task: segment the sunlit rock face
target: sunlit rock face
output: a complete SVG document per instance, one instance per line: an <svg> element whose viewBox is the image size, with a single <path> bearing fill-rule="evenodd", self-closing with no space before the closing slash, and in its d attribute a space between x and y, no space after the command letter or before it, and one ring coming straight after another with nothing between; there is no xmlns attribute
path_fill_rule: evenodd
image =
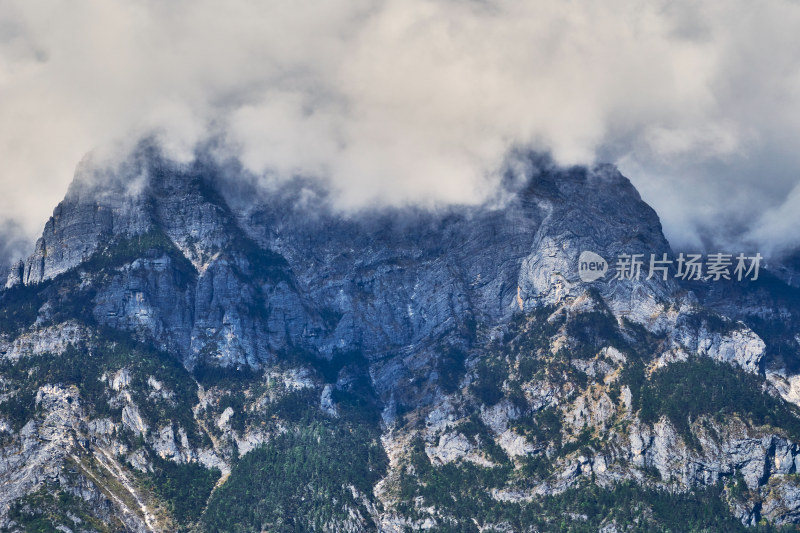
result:
<svg viewBox="0 0 800 533"><path fill-rule="evenodd" d="M328 474L359 473L332 498L338 510L303 528L330 531L399 531L461 522L454 510L427 501L422 488L453 471L504 473L479 491L493 502L520 506L591 483L606 490L620 483L674 493L723 487L724 508L741 524L798 522L798 435L791 404L798 402L797 309L784 270L772 285L690 284L647 274L648 258L673 255L656 214L613 166L558 168L542 156L530 155L524 179L506 179L485 204L340 211L322 184L304 179L266 184L202 156L187 166L165 161L153 146L145 146L111 170L84 162L66 196L47 223L32 255L10 269L4 292L0 348L0 482L9 487L0 498L0 525L12 525L40 504L41 491L75 505L71 516L90 516L112 527L138 531L173 530L190 522L214 531L212 513L249 471L240 465L293 438L324 446L326 436L351 449L323 461L347 460ZM638 280L614 279L618 257L640 255L645 264ZM578 259L585 254L608 265L602 274L582 282ZM197 497L179 492L181 475L203 488ZM748 411L726 395L739 382L750 388L737 391ZM484 529L515 530L511 524L486 522Z"/></svg>
<svg viewBox="0 0 800 533"><path fill-rule="evenodd" d="M539 160L525 183L514 186L487 205L446 207L434 212L409 208L344 214L330 207L321 189L295 181L270 192L244 193L245 184L225 176L222 169L200 162L184 167L169 164L145 148L108 176L86 164L47 224L35 252L9 276L8 285L38 283L68 271L109 243L162 233L180 252L180 257L152 254L120 267L94 298L96 320L119 328L140 331L180 351L187 362L212 356L222 365L258 364L291 344L328 354L357 349L373 355L424 344L480 323L497 323L522 310L571 301L588 288L577 276L577 258L582 250L591 250L612 261L620 253L660 253L669 251L656 214L642 201L632 185L612 167L560 169ZM616 311L651 326L661 301L676 290L672 283L657 280L617 284L603 278L592 284ZM194 267L180 272L184 258Z"/></svg>

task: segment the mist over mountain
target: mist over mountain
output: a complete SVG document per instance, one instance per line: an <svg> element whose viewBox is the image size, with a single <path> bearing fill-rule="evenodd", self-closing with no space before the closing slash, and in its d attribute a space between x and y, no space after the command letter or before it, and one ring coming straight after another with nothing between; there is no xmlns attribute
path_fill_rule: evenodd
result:
<svg viewBox="0 0 800 533"><path fill-rule="evenodd" d="M493 200L476 204L341 209L323 180L295 179L267 186L240 164L203 155L179 164L149 141L112 167L86 157L28 257L11 265L0 304L0 525L8 530L133 531L402 531L709 530L791 530L800 520L800 409L800 360L797 356L800 302L793 261L760 270L758 280L682 281L673 267L667 275L614 280L615 257L674 255L655 212L613 165L562 167L543 154L519 152ZM577 259L587 250L612 263L606 276L582 282Z"/></svg>
<svg viewBox="0 0 800 533"><path fill-rule="evenodd" d="M0 0L0 531L298 533L787 532L800 530L800 155L800 3L790 0L710 2L670 1L350 0L273 2Z"/></svg>
<svg viewBox="0 0 800 533"><path fill-rule="evenodd" d="M669 240L680 249L758 247L764 254L796 248L797 203L798 71L800 64L796 35L800 10L795 2L771 0L755 6L748 2L702 5L685 1L648 3L618 0L599 6L591 2L455 2L444 0L328 2L326 6L266 4L237 0L225 11L210 1L111 5L5 0L0 15L0 156L3 162L0 220L17 220L29 240L36 238L42 220L62 197L78 160L89 150L105 151L119 163L142 136L157 135L172 159L185 162L210 139L217 143L220 159L235 158L266 183L302 176L327 180L340 206L350 207L480 203L497 192L508 155L516 149L550 152L559 165L616 163L661 216Z"/></svg>

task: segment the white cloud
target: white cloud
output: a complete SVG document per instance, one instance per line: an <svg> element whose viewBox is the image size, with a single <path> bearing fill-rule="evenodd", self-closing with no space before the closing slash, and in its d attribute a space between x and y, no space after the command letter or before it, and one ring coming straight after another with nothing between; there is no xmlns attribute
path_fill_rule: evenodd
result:
<svg viewBox="0 0 800 533"><path fill-rule="evenodd" d="M517 144L550 151L561 163L590 163L599 158L619 163L663 217L669 236L680 245L700 243L700 228L714 229L716 221L746 221L782 204L797 182L800 159L793 142L800 134L800 6L787 1L704 3L684 1L496 1L406 0L305 2L104 0L0 0L0 184L0 218L18 220L33 236L65 190L77 162L89 149L133 140L154 130L177 159L190 158L194 144L210 135L221 135L249 169L275 180L298 173L329 177L343 206L414 202L429 203L479 201L489 190L508 148ZM758 239L772 241L766 229Z"/></svg>

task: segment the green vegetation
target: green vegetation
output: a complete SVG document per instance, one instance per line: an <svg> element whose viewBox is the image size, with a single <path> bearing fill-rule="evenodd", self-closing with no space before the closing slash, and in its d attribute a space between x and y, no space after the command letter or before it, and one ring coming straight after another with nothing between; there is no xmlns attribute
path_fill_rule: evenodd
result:
<svg viewBox="0 0 800 533"><path fill-rule="evenodd" d="M39 310L46 301L50 301L52 310L48 323L56 323L75 318L88 323L94 323L92 315L93 300L99 285L104 282L104 277L112 270L141 258L155 259L165 255L169 258L177 286L183 290L196 275L194 267L162 230L153 229L143 234L114 240L102 245L78 266L50 280L31 285L20 285L0 291L0 333L14 334L36 322ZM87 272L99 277L91 287L82 287L80 272Z"/></svg>
<svg viewBox="0 0 800 533"><path fill-rule="evenodd" d="M720 531L740 532L753 531L795 531L793 527L778 529L767 525L747 529L733 516L724 500L723 487L718 485L685 493L676 493L644 488L628 481L609 488L602 488L588 482L554 496L547 496L528 502L515 503L498 501L489 496L491 489L502 487L511 473L508 467L488 469L469 463L432 466L420 441L415 441L408 463L409 468L402 477L398 491L399 511L416 518L424 517L411 502L417 497L423 497L422 506L434 506L444 517L433 530L439 532L478 532L480 527L498 526L499 530L556 532L561 531L594 532L611 523L616 524L618 530L636 532L695 532Z"/></svg>
<svg viewBox="0 0 800 533"><path fill-rule="evenodd" d="M106 272L130 263L140 258L147 258L154 259L164 255L170 258L178 287L184 290L190 280L196 276L197 272L192 264L175 245L172 241L162 230L154 228L145 233L112 241L106 245L97 249L88 259L79 265L76 269L94 273Z"/></svg>
<svg viewBox="0 0 800 533"><path fill-rule="evenodd" d="M562 436L561 433L562 428L561 415L555 407L550 407L534 413L532 417L522 417L515 421L513 428L519 433L523 435L531 441L543 445L554 442L557 448L561 447Z"/></svg>
<svg viewBox="0 0 800 533"><path fill-rule="evenodd" d="M672 494L627 483L604 489L589 483L560 495L517 504L496 501L490 496L492 489L515 488L550 476L555 458L588 448L600 449L604 445L588 427L566 442L562 442L561 414L553 407L516 419L512 428L542 449L554 444L552 458L543 453L515 459L516 468L500 454L493 458L498 466L486 469L469 462L432 466L419 439L414 442L396 490L398 511L414 519L424 519L426 507L433 506L442 516L435 531L470 531L497 526L497 530L576 531L596 531L611 522L624 531L749 531L731 514L721 485L682 494ZM588 385L588 376L573 367L571 360L595 358L603 347L612 346L623 352L628 361L610 395L618 397L620 385L631 387L633 406L645 422L652 423L666 415L690 445L699 445L691 430L692 422L708 417L738 416L755 424L781 427L792 439L800 439L800 413L785 401L764 393L764 378L704 357L670 365L647 376L644 370L664 341L664 336L626 321L620 326L611 314L602 310L546 321L551 311L542 311L542 316L516 316L502 342L491 344L475 366L470 391L481 403L491 406L508 396L524 413L528 407L520 388L528 380L547 380L553 384L571 383L581 389ZM481 446L491 458L486 429L476 416L454 428ZM732 325L713 315L697 315L695 325L722 331ZM549 341L563 325L571 341L552 356ZM741 481L728 488L734 496L743 492ZM777 531L769 526L754 528L760 531ZM660 474L655 470L647 474L658 480Z"/></svg>
<svg viewBox="0 0 800 533"><path fill-rule="evenodd" d="M550 340L564 323L564 316L551 317L554 309L548 306L528 314L520 313L514 316L503 337L489 344L474 368L474 377L469 390L483 405L494 406L506 396L524 411L527 407L520 388L522 383L547 376L559 380L566 378L586 379L569 364L569 352L565 351L559 354L555 361L550 360Z"/></svg>
<svg viewBox="0 0 800 533"><path fill-rule="evenodd" d="M360 350L345 350L335 351L329 359L320 354L308 350L292 349L281 352L277 355L273 364L283 368L305 368L311 371L321 380L326 383L335 383L343 373L350 374L366 374L369 363ZM235 388L244 381L251 381L262 372L246 368L225 368L210 366L198 365L193 373L201 384L211 386L221 386L225 388Z"/></svg>
<svg viewBox="0 0 800 533"><path fill-rule="evenodd" d="M475 368L476 378L470 386L470 392L474 395L484 404L488 406L492 406L498 403L504 396L502 386L508 374L508 369L502 360L485 358L480 360Z"/></svg>
<svg viewBox="0 0 800 533"><path fill-rule="evenodd" d="M527 314L517 313L509 324L508 330L497 348L506 356L510 358L515 357L519 359L520 369L524 379L532 378L534 372L522 372L522 365L527 361L533 361L537 356L549 350L551 337L557 333L559 329L564 323L564 316L560 315L550 320L550 316L554 311L554 307L544 307Z"/></svg>
<svg viewBox="0 0 800 533"><path fill-rule="evenodd" d="M350 485L367 498L372 499L372 486L384 475L388 461L378 440L378 433L374 427L351 423L345 416L342 420L332 420L310 413L305 422L294 426L288 431L242 457L234 468L229 479L214 493L202 518L203 528L208 531L255 531L265 530L279 532L320 530L324 525L348 520L348 509L357 511L370 529L376 528L362 502L353 497Z"/></svg>
<svg viewBox="0 0 800 533"><path fill-rule="evenodd" d="M197 382L206 387L217 387L230 390L241 388L243 384L250 383L262 377L262 372L255 370L251 367L247 366L239 367L230 367L212 366L202 361L192 369L192 373Z"/></svg>
<svg viewBox="0 0 800 533"><path fill-rule="evenodd" d="M372 487L385 473L389 462L380 443L380 411L366 371L367 362L360 352L340 352L328 360L303 352L292 352L272 369L306 367L324 382L345 382L344 386L335 388L332 395L339 414L338 418L326 416L319 409L319 388L285 389L281 380L267 379L261 372L252 372L248 379L236 381L233 371L198 367L194 373L206 386L220 386L220 403L214 407L215 414L229 407L234 411L229 423L239 432L247 425L259 425L275 435L269 442L239 458L226 482L214 492L201 519L202 528L209 531L299 531L320 530L324 524L340 524L349 520L349 510L359 513L369 530L375 528L361 498L354 498L350 487L354 487L368 499L373 500Z"/></svg>
<svg viewBox="0 0 800 533"><path fill-rule="evenodd" d="M228 408L234 411L228 422L239 435L257 424L272 435L268 442L234 461L232 475L212 494L221 472L195 463L180 464L160 458L139 438L134 443L129 432L120 437L149 454L153 472L138 474L138 482L163 501L177 523L210 531L270 531L279 532L344 529L355 513L367 531L376 529L363 498L374 504L373 487L387 472L388 459L381 445L379 404L369 379L369 363L360 351L342 351L327 359L302 350L280 355L271 370L304 366L322 382L343 384L332 391L339 418L320 413L318 386L293 390L259 370L198 365L191 373L168 354L117 331L96 327L91 317L97 285L108 281L112 270L140 258L168 258L177 286L187 288L198 272L162 231L155 230L104 245L79 267L46 283L0 291L0 334L15 334L36 321L43 303L51 302L50 322L76 318L96 331L89 340L58 355L27 356L17 361L0 360L4 391L0 412L17 431L36 414L36 389L47 383L78 387L80 401L93 417L121 418L121 409L110 406L109 378L124 367L132 375L128 391L150 427L184 428L194 446L207 444L191 410L197 402L197 380L220 400L199 415L213 436L222 434L213 419ZM564 439L561 412L554 406L532 413L523 391L526 383L539 380L572 395L589 385L588 375L574 367L575 360L596 358L603 347L616 346L628 359L609 395L617 400L622 384L631 387L633 407L647 424L666 416L690 446L700 447L692 425L736 416L752 424L775 426L800 441L800 411L780 399L764 393L764 379L707 358L693 358L646 374L645 369L664 338L630 322L619 323L607 309L552 318L552 307L513 317L502 340L490 342L470 368L470 398L490 407L508 397L522 414L511 425L541 452L512 460L495 441L489 429L475 413L455 427L495 464L488 468L465 461L433 466L419 437L414 440L395 486L397 511L413 519L424 518L428 505L437 509L437 531L511 530L516 531L594 531L611 524L624 531L745 531L723 500L752 498L740 473L728 483L726 496L721 485L676 495L627 483L601 488L588 482L561 494L515 504L492 498L492 489L525 489L551 475L554 461L565 455L603 446L590 426ZM48 486L14 503L8 514L25 531L51 531L60 523L74 529L118 530L121 524L102 524L86 510L88 505L60 487ZM233 267L236 275L261 285L293 282L286 259L235 231ZM478 330L475 320L466 319L460 345L439 345L434 369L443 392L456 393L467 368L469 350ZM699 313L688 318L689 324L724 333L734 326L713 314ZM252 313L266 313L268 308L259 286L242 300ZM342 316L330 308L319 313L328 330L334 328ZM550 340L563 329L570 339L553 355ZM96 276L97 283L81 288L81 272ZM147 383L151 376L163 384L164 397ZM650 469L644 473L656 479L659 471Z"/></svg>
<svg viewBox="0 0 800 533"><path fill-rule="evenodd" d="M8 518L17 524L17 528L7 528L2 531L23 531L27 533L49 533L55 531L58 526L67 526L73 531L97 531L101 533L116 531L124 531L124 525L118 520L112 517L111 524L106 523L94 516L87 503L81 499L55 485L45 485L35 492L15 501L11 506L8 513Z"/></svg>
<svg viewBox="0 0 800 533"><path fill-rule="evenodd" d="M459 383L465 372L465 363L467 356L466 351L454 346L443 346L439 348L436 361L436 369L438 376L438 382L440 386L445 393L451 394L457 391Z"/></svg>
<svg viewBox="0 0 800 533"><path fill-rule="evenodd" d="M453 517L462 525L471 523L472 517L482 521L492 521L496 502L489 495L490 489L503 487L513 471L513 467L509 464L491 468L482 467L469 462L459 464L451 463L441 466L433 466L424 450L424 443L417 437L412 443L407 467L402 474L397 491L399 511L413 518L418 516L414 503L415 498L422 498L424 506L434 506Z"/></svg>
<svg viewBox="0 0 800 533"><path fill-rule="evenodd" d="M676 362L654 372L650 378L640 386L640 416L644 422L653 423L664 414L691 445L699 445L692 436L690 423L702 416L713 416L721 420L727 416L736 414L757 425L769 425L783 429L793 441L800 439L800 414L795 407L780 399L763 392L764 378L706 357L696 357L683 362Z"/></svg>
<svg viewBox="0 0 800 533"><path fill-rule="evenodd" d="M599 441L593 436L591 428L587 426L582 429L575 439L563 444L559 450L560 455L564 456L580 450L585 455L593 455L588 448L600 448L601 442Z"/></svg>
<svg viewBox="0 0 800 533"><path fill-rule="evenodd" d="M36 320L40 307L46 302L42 294L44 286L30 286L18 285L11 288L0 291L0 334L13 334L32 324Z"/></svg>
<svg viewBox="0 0 800 533"><path fill-rule="evenodd" d="M585 359L594 357L603 347L612 346L619 348L625 348L625 343L619 332L619 328L616 319L609 310L582 313L572 317L567 323L566 332L574 340L570 344L570 354L572 358Z"/></svg>
<svg viewBox="0 0 800 533"><path fill-rule="evenodd" d="M92 405L96 416L111 416L120 419L121 410L110 408L107 402L108 385L100 379L105 373L108 380L112 374L125 367L131 374L130 393L142 414L150 423L163 425L175 422L185 429L190 439L195 442L200 436L196 429L191 408L197 401L197 385L183 366L168 354L134 340L128 334L103 328L98 336L87 344L68 347L62 355L46 354L25 357L16 361L0 360L0 372L12 387L13 397L0 404L0 412L12 421L16 431L33 416L35 408L34 398L38 388L46 384L74 385L78 387L81 401ZM151 388L147 381L150 376L161 382L172 395L167 400L159 395L150 395Z"/></svg>
<svg viewBox="0 0 800 533"><path fill-rule="evenodd" d="M221 397L218 407L220 413L231 407L233 413L229 419L230 427L241 435L245 431L246 423L246 414L245 410L246 404L246 398L244 392L240 391L233 391Z"/></svg>
<svg viewBox="0 0 800 533"><path fill-rule="evenodd" d="M180 524L187 524L195 522L200 516L213 489L221 474L218 469L208 469L197 463L180 464L162 458L155 454L150 454L154 472L140 475L145 485L166 502L171 515Z"/></svg>
<svg viewBox="0 0 800 533"><path fill-rule="evenodd" d="M719 315L710 311L703 309L698 309L693 313L685 316L685 323L690 327L694 329L699 329L703 328L713 333L723 334L727 334L737 329L737 324L733 321L725 319Z"/></svg>
<svg viewBox="0 0 800 533"><path fill-rule="evenodd" d="M454 428L454 431L461 433L472 441L475 445L484 449L489 459L498 464L509 464L509 458L505 452L495 441L488 428L481 420L479 416L473 414L467 421L463 422Z"/></svg>

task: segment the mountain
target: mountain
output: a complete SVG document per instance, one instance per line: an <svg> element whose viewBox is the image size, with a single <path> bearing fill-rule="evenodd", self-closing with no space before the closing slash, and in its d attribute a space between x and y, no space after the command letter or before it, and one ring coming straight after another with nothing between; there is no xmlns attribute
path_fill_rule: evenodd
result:
<svg viewBox="0 0 800 533"><path fill-rule="evenodd" d="M673 255L656 215L614 166L560 168L540 154L524 155L524 177L508 173L495 197L481 205L424 209L412 207L340 211L322 184L305 179L261 184L233 164L222 164L202 155L186 166L169 161L153 145L143 144L128 160L110 169L85 159L29 257L11 267L0 303L0 525L9 531L372 531L731 530L789 528L800 521L800 384L797 351L798 301L790 262L748 283L684 283L673 276L581 282L577 261L588 250L612 263L623 254Z"/></svg>

